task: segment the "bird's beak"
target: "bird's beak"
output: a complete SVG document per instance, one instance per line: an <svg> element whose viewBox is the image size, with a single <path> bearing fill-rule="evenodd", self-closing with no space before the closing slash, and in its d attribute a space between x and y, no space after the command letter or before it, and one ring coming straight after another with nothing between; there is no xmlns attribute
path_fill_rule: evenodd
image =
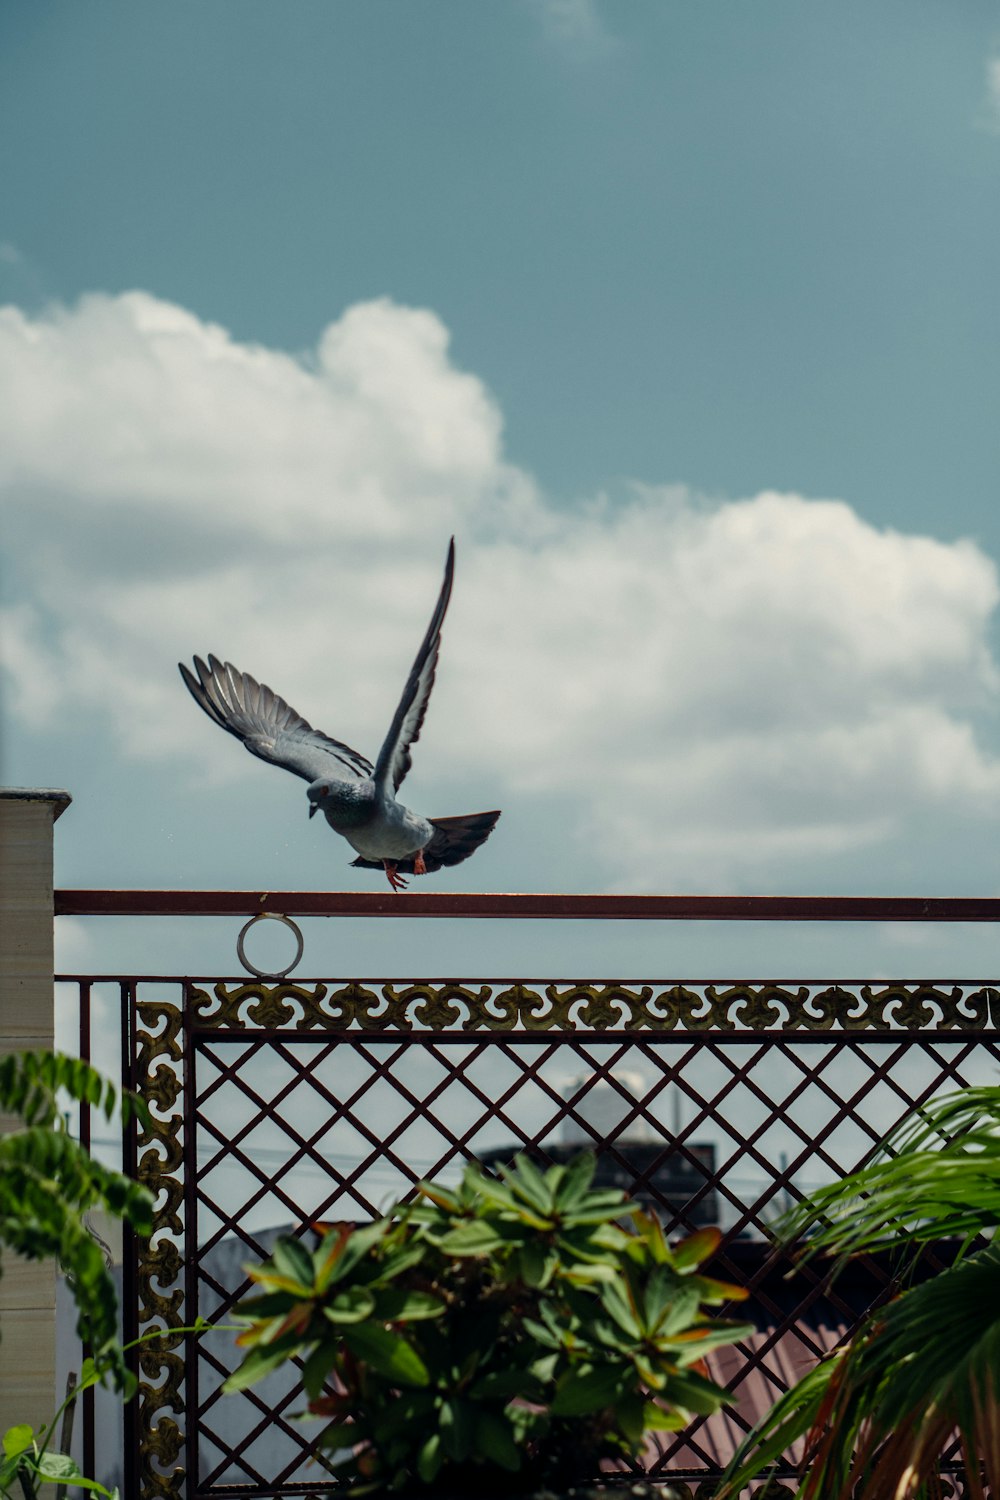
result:
<svg viewBox="0 0 1000 1500"><path fill-rule="evenodd" d="M318 804L314 802L309 805L309 815L310 820L318 810Z"/></svg>

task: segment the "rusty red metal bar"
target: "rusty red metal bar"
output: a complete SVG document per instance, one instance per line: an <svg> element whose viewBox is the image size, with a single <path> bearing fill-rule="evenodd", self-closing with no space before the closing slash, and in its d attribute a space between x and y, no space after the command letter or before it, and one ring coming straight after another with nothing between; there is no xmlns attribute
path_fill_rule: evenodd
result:
<svg viewBox="0 0 1000 1500"><path fill-rule="evenodd" d="M54 892L55 915L96 916L251 916L265 911L289 916L595 920L673 920L882 922L1000 922L1000 897L796 896L712 895L620 895L523 893L324 892L314 891L111 890L64 889Z"/></svg>

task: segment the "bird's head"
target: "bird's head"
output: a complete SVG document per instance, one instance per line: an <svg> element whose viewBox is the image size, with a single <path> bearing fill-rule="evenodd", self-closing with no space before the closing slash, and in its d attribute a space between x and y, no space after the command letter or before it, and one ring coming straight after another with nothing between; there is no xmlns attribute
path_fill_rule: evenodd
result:
<svg viewBox="0 0 1000 1500"><path fill-rule="evenodd" d="M308 815L310 820L316 812L320 810L326 800L331 794L332 784L329 780L321 779L311 783L306 791L310 806Z"/></svg>

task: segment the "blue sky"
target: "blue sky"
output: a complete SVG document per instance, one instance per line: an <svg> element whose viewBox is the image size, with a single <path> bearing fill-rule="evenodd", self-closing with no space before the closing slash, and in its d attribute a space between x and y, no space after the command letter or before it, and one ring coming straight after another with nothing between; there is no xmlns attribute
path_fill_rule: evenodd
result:
<svg viewBox="0 0 1000 1500"><path fill-rule="evenodd" d="M6 781L66 785L77 801L58 827L63 884L335 886L367 882L307 821L299 784L251 761L197 716L174 673L177 656L216 650L269 682L324 728L373 754L432 606L448 534L458 535L459 567L438 685L406 792L431 814L502 804L505 816L489 847L435 888L991 892L997 887L997 573L1000 24L994 4L646 3L303 0L292 10L253 0L160 8L9 0L0 17L0 462L0 490L8 513ZM701 933L670 936L673 964L774 967L761 937ZM661 971L662 933L558 939L593 967ZM851 950L887 970L993 951L982 933L929 949L913 935ZM511 936L394 938L394 963L435 962L443 943L502 964ZM798 933L779 963L845 968L831 935ZM525 965L558 963L551 935L518 938ZM373 934L352 933L357 964L382 957ZM81 961L110 937L74 936Z"/></svg>

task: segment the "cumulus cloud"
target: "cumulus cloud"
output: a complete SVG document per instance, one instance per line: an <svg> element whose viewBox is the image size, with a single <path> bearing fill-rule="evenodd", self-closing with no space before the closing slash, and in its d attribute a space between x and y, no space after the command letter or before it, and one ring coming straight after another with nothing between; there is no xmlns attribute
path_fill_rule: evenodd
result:
<svg viewBox="0 0 1000 1500"><path fill-rule="evenodd" d="M470 780L532 815L536 838L557 848L572 888L582 855L605 888L763 887L897 838L929 809L952 821L980 820L1000 805L1000 764L976 732L976 715L995 704L998 679L986 636L999 593L995 566L975 545L875 529L844 502L773 493L712 504L678 487L635 486L622 500L598 499L571 512L548 507L530 477L504 459L500 411L480 380L452 364L446 330L435 314L382 300L353 307L323 333L315 351L298 357L236 342L223 330L141 292L29 317L11 308L0 313L0 489L18 537L14 598L7 612L4 646L14 711L32 726L107 724L121 752L156 764L158 777L195 755L229 779L274 775L227 743L205 750L216 730L184 701L174 662L211 649L264 679L322 727L374 755L436 592L447 534L458 533L458 579L432 711L417 758L439 785Z"/></svg>
<svg viewBox="0 0 1000 1500"><path fill-rule="evenodd" d="M208 509L215 528L244 533L250 542L300 546L304 528L315 541L340 541L397 531L408 508L420 504L429 528L472 506L503 480L496 463L499 416L479 381L449 363L447 332L434 314L377 301L354 307L327 329L309 360L235 342L223 329L139 291L117 297L87 296L77 307L32 320L14 307L0 308L0 398L5 414L0 483L39 499L54 494L60 504L68 486L87 504L90 518L128 529L140 514L145 523L166 507L173 521L203 526Z"/></svg>

